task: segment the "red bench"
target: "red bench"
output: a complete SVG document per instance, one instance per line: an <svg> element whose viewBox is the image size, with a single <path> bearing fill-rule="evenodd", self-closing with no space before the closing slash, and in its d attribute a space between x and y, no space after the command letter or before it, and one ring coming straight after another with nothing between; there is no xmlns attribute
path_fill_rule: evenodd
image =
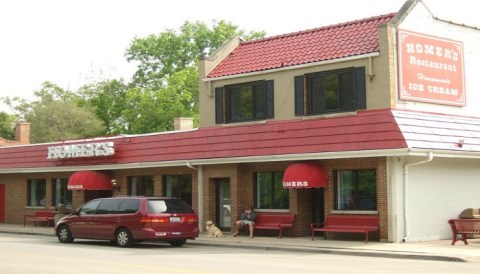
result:
<svg viewBox="0 0 480 274"><path fill-rule="evenodd" d="M257 213L254 226L255 230L278 230L279 232L278 238L282 238L282 233L285 228L291 229L295 220L295 214L283 214L277 213L279 214L269 213Z"/></svg>
<svg viewBox="0 0 480 274"><path fill-rule="evenodd" d="M464 245L468 245L467 238L467 234L480 234L480 219L450 219L448 222L450 225L452 233L452 240L451 245L455 245L455 241L461 240L466 244ZM459 234L462 237L458 238Z"/></svg>
<svg viewBox="0 0 480 274"><path fill-rule="evenodd" d="M315 232L324 232L325 239L327 239L327 233L330 232L355 233L360 233L365 234L365 243L369 242L368 241L370 232L376 232L377 236L377 240L379 240L379 220L378 216L370 215L327 215L325 223L318 224L316 223L311 224L311 240L314 240Z"/></svg>
<svg viewBox="0 0 480 274"><path fill-rule="evenodd" d="M37 222L46 222L47 227L49 226L50 222L54 222L54 218L55 212L51 211L40 211L42 210L34 212L34 215L25 215L24 218L24 228L25 226L27 221L31 221L34 222L35 227L37 224Z"/></svg>

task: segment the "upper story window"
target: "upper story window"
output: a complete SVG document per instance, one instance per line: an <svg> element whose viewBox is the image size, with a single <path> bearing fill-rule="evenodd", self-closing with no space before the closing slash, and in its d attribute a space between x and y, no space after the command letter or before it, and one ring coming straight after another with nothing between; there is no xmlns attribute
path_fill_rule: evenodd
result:
<svg viewBox="0 0 480 274"><path fill-rule="evenodd" d="M295 77L295 115L299 116L304 115L312 115L351 111L366 108L365 70L364 66L359 68L351 68L304 75Z"/></svg>
<svg viewBox="0 0 480 274"><path fill-rule="evenodd" d="M245 83L216 88L215 91L216 113L216 124L227 123L232 123L266 119L274 117L273 104L273 80L268 81L261 81Z"/></svg>

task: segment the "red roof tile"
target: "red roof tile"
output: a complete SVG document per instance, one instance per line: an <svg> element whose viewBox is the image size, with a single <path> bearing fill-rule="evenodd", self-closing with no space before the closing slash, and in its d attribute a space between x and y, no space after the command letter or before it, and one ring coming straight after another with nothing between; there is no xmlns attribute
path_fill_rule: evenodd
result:
<svg viewBox="0 0 480 274"><path fill-rule="evenodd" d="M383 23L389 22L395 14L388 14L380 16L314 29L282 35L272 37L264 39L241 43L236 49L216 67L211 71L207 77L211 78L253 72L298 65L334 59L376 52L379 51L378 31L377 27Z"/></svg>

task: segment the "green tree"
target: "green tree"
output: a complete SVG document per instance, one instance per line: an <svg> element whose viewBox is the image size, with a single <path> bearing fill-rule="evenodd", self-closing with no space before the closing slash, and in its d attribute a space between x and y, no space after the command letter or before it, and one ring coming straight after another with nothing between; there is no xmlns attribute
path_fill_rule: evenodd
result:
<svg viewBox="0 0 480 274"><path fill-rule="evenodd" d="M151 35L145 38L134 38L126 52L127 61L139 63L129 90L123 115L129 133L144 133L158 131L164 131L173 129L173 117L194 117L194 123L198 125L199 107L199 86L198 61L209 55L231 38L238 37L244 40L249 40L264 37L266 32L251 32L247 34L236 26L222 21L216 23L210 28L204 23L198 22L192 23L187 21L180 28L180 32L170 29L157 35Z"/></svg>
<svg viewBox="0 0 480 274"><path fill-rule="evenodd" d="M106 134L109 135L115 134L128 133L127 125L125 124L125 120L122 116L122 113L126 105L126 93L127 87L123 82L123 80L105 80L97 83L91 83L83 85L79 90L78 93L80 97L79 104L81 106L88 106L94 109L96 117L102 120L106 128Z"/></svg>
<svg viewBox="0 0 480 274"><path fill-rule="evenodd" d="M147 88L131 88L126 91L126 106L122 112L122 116L126 126L126 133L142 133L168 131L173 129L173 121L175 117L192 117L198 120L198 98L194 97L199 95L195 90L198 86L198 71L192 68L188 68L173 74L169 79L169 85L165 87L154 90Z"/></svg>
<svg viewBox="0 0 480 274"><path fill-rule="evenodd" d="M15 138L15 123L16 117L5 112L0 112L0 138L2 138L8 140L14 140Z"/></svg>
<svg viewBox="0 0 480 274"><path fill-rule="evenodd" d="M18 120L24 120L31 123L31 143L39 143L56 141L70 139L77 139L98 136L105 132L105 128L102 121L95 116L94 110L86 106L82 107L77 105L79 97L74 93L63 89L54 83L48 82L44 82L40 90L34 92L34 95L40 99L31 103L18 97L3 99L15 112Z"/></svg>
<svg viewBox="0 0 480 274"><path fill-rule="evenodd" d="M179 32L169 29L157 35L150 35L145 38L134 38L126 52L127 61L134 61L138 63L138 67L133 78L133 85L140 87L149 87L153 89L157 89L168 84L168 77L174 73L182 70L186 68L197 67L198 61L209 55L231 38L238 37L244 40L249 40L264 37L266 32L252 32L247 33L236 26L222 20L217 23L215 21L210 29L205 23L199 22L194 23L187 21L181 26Z"/></svg>

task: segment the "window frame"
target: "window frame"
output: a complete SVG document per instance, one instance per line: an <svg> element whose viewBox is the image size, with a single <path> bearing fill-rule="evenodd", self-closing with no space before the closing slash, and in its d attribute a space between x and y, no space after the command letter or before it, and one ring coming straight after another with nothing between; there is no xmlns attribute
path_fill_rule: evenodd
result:
<svg viewBox="0 0 480 274"><path fill-rule="evenodd" d="M127 176L127 181L128 195L139 196L154 196L154 183L153 176L151 175L146 175L144 176ZM134 188L134 184L135 186L136 184L135 189ZM150 191L152 193L149 193L149 189Z"/></svg>
<svg viewBox="0 0 480 274"><path fill-rule="evenodd" d="M230 123L238 123L263 120L273 118L274 116L274 85L273 80L260 80L258 81L254 81L228 85L215 88L215 121L217 124ZM240 102L246 92L251 93L245 98L247 103L243 104ZM241 115L244 113L248 113L248 115Z"/></svg>
<svg viewBox="0 0 480 274"><path fill-rule="evenodd" d="M334 211L369 211L376 212L378 209L378 205L377 174L377 169L347 169L343 170L334 170ZM340 189L340 172L352 172L352 179L353 189L354 193L350 196L353 196L349 199L342 198L341 201L339 198L341 194L339 193ZM374 197L361 198L361 190L360 184L363 182L360 182L360 172L373 172L373 176L374 180L373 184L374 192ZM365 201L367 199L372 199L373 201L374 207L364 208L366 207L361 206L361 200ZM341 202L346 206L340 206Z"/></svg>
<svg viewBox="0 0 480 274"><path fill-rule="evenodd" d="M355 98L354 69L343 69L341 70L329 71L307 75L307 113L310 115L314 115L341 112L351 111L355 110L356 101L351 104L345 105L346 98ZM317 89L312 87L319 87L313 83L317 81L322 83L321 91L324 93L323 96L316 94ZM351 80L349 84L351 87L346 87L348 84L341 80L346 75L350 76ZM335 90L330 89L328 86L331 79L335 80L334 87L335 85ZM329 104L333 100L329 100L330 97L335 97L335 104ZM334 91L333 96L329 96L329 92Z"/></svg>
<svg viewBox="0 0 480 274"><path fill-rule="evenodd" d="M58 207L61 205L65 206L65 208L70 209L72 209L73 195L72 191L67 189L68 183L68 178L55 178L51 180L52 192L52 200L51 202L53 206ZM61 197L57 197L58 194ZM63 203L59 202L63 200ZM61 192L62 193L57 193L57 192ZM60 185L60 187L57 186Z"/></svg>
<svg viewBox="0 0 480 274"><path fill-rule="evenodd" d="M294 100L295 116L323 115L327 114L348 112L366 108L366 94L365 67L351 67L339 69L319 72L311 73L294 77ZM324 79L331 76L336 76L337 81L343 75L349 75L344 79L350 79L350 81L339 81L337 85L337 100L335 109L324 108L322 109L317 105L315 103L311 84L314 79ZM326 101L325 96L316 98L326 106ZM343 83L346 83L349 82L351 87L347 89ZM320 92L325 92L326 89L320 89ZM352 92L343 92L347 90Z"/></svg>
<svg viewBox="0 0 480 274"><path fill-rule="evenodd" d="M193 200L193 176L190 174L174 174L172 175L163 175L163 192L165 196L170 196L182 199L188 203L191 207ZM170 188L169 184L180 184L178 185L172 185ZM189 186L185 188L185 184L189 184ZM176 181L169 182L173 179L176 179ZM177 187L174 190L173 187Z"/></svg>
<svg viewBox="0 0 480 274"><path fill-rule="evenodd" d="M253 172L254 190L254 205L255 209L264 210L288 210L290 206L289 201L289 189L283 187L282 179L283 177L283 171L264 171L260 172ZM263 195L259 189L259 174L270 174L270 197L271 205L268 207L261 205L259 201L263 199L258 195ZM286 204L282 207L279 203L277 197L281 198L282 194L286 196L286 200L282 202ZM277 193L278 189L282 189L283 193ZM276 182L275 178L279 178Z"/></svg>
<svg viewBox="0 0 480 274"><path fill-rule="evenodd" d="M27 206L32 207L45 207L47 206L46 201L46 183L47 185L46 179L28 179L27 182ZM41 203L42 197L45 203L45 204L42 205ZM35 187L32 186L35 185ZM36 190L39 189L41 190ZM36 193L31 193L34 192Z"/></svg>

